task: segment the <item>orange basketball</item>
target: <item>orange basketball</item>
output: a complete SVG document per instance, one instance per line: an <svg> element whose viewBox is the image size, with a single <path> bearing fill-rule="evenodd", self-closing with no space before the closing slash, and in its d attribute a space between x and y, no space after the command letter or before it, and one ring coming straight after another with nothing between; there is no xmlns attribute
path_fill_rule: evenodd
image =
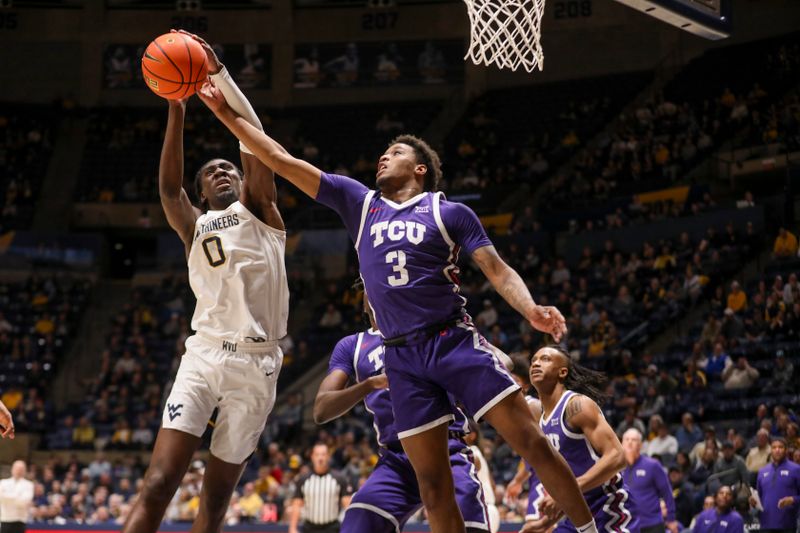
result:
<svg viewBox="0 0 800 533"><path fill-rule="evenodd" d="M142 71L145 82L152 91L163 98L172 99L180 99L193 95L207 78L207 56L201 45L189 37L179 33L168 33L158 37L149 44L142 58Z"/></svg>

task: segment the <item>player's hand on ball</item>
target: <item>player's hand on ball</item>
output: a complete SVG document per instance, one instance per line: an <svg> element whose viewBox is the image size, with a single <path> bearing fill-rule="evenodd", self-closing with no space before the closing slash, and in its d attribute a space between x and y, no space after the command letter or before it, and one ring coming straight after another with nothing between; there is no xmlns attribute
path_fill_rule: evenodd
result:
<svg viewBox="0 0 800 533"><path fill-rule="evenodd" d="M226 103L225 98L220 89L215 86L210 80L207 80L197 93L199 97L213 112L217 113L225 107Z"/></svg>
<svg viewBox="0 0 800 533"><path fill-rule="evenodd" d="M385 373L380 374L376 375L369 378L370 384L374 390L383 389L388 389L389 385L388 379Z"/></svg>
<svg viewBox="0 0 800 533"><path fill-rule="evenodd" d="M532 317L529 319L532 326L538 330L551 335L556 342L559 342L563 336L567 331L566 322L563 316L557 308L550 306L536 306Z"/></svg>
<svg viewBox="0 0 800 533"><path fill-rule="evenodd" d="M223 67L223 66L212 47L202 38L197 35L182 29L178 30L171 29L171 32L183 34L197 42L201 45L207 56L208 60L208 74L217 74Z"/></svg>

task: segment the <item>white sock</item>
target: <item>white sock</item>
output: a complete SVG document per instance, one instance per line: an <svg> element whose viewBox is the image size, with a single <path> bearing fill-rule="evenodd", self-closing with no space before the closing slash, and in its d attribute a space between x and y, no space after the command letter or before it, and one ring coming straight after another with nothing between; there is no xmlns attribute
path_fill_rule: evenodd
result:
<svg viewBox="0 0 800 533"><path fill-rule="evenodd" d="M576 528L578 532L579 533L598 533L595 522L593 519L592 521L582 526L580 526Z"/></svg>

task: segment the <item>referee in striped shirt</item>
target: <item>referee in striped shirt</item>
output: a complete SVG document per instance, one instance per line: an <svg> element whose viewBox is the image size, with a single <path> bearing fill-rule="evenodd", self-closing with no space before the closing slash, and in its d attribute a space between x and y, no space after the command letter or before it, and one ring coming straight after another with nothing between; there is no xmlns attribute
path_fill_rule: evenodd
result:
<svg viewBox="0 0 800 533"><path fill-rule="evenodd" d="M298 533L298 524L302 509L304 519L302 533L338 533L340 529L339 514L349 503L350 493L347 483L343 477L330 471L330 453L327 445L323 443L316 443L313 448L311 455L312 471L298 478L296 482L296 490L290 511L289 524L289 533Z"/></svg>

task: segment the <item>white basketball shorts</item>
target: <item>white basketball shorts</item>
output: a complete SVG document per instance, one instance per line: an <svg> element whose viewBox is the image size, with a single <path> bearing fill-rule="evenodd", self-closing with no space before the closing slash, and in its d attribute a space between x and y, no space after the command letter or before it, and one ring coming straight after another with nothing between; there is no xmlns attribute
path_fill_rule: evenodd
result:
<svg viewBox="0 0 800 533"><path fill-rule="evenodd" d="M284 356L276 342L258 343L234 343L197 333L186 340L186 352L183 356L162 416L162 427L179 430L200 437L204 432L215 408L219 409L212 434L210 450L215 457L229 463L240 464L254 451L276 399L276 384Z"/></svg>

